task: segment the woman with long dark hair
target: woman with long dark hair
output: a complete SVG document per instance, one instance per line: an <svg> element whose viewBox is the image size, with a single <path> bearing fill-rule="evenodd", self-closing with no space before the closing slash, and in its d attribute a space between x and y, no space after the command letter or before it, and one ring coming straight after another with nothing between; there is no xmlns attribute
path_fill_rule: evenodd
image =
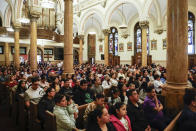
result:
<svg viewBox="0 0 196 131"><path fill-rule="evenodd" d="M93 111L89 113L88 118L87 126L86 131L116 131L113 125L111 125L113 124L109 122L109 118L110 118L109 114L106 108L102 106L100 107L98 107Z"/></svg>

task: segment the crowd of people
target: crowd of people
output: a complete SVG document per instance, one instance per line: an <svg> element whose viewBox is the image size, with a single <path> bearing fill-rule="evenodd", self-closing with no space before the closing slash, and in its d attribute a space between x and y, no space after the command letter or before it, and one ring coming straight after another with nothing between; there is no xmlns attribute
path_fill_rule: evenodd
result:
<svg viewBox="0 0 196 131"><path fill-rule="evenodd" d="M78 107L85 104L88 104L83 117L83 123L79 123L88 131L134 131L150 131L154 129L161 131L167 126L169 122L166 118L163 112L164 107L156 95L161 93L166 81L166 68L159 65L153 65L145 67L140 67L136 65L107 66L99 64L92 64L74 65L74 74L63 74L63 69L57 66L39 63L37 71L30 71L29 65L22 64L17 71L12 65L8 67L4 66L0 66L0 82L8 84L6 85L16 92L16 101L18 101L19 94L24 94L25 106L28 110L31 101L38 103L38 117L41 121L43 129L44 128L45 114L46 109L56 115L57 131L70 131L77 128ZM196 88L196 84L193 77L196 72L196 67L194 67L188 71L188 83L190 87ZM196 104L194 102L194 108L196 108ZM108 90L107 94L104 90ZM192 118L196 121L195 117Z"/></svg>

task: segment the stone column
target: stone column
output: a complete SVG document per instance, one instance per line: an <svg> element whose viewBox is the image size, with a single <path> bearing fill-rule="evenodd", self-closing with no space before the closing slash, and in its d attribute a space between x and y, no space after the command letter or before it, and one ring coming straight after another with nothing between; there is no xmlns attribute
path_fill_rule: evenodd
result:
<svg viewBox="0 0 196 131"><path fill-rule="evenodd" d="M14 57L12 58L14 58L13 62L14 60L14 65L16 68L17 69L21 68L20 67L20 50L19 41L19 37L20 25L18 24L19 25L14 25Z"/></svg>
<svg viewBox="0 0 196 131"><path fill-rule="evenodd" d="M41 8L37 7L31 7L30 9L30 13L29 15L31 23L30 28L31 33L30 36L30 67L31 71L33 71L37 70L37 21L40 16L41 12Z"/></svg>
<svg viewBox="0 0 196 131"><path fill-rule="evenodd" d="M72 74L74 73L73 66L73 0L64 0L64 70L63 74L65 75L66 74Z"/></svg>
<svg viewBox="0 0 196 131"><path fill-rule="evenodd" d="M79 52L79 64L82 64L83 62L83 45L84 35L79 35L79 43L80 47Z"/></svg>
<svg viewBox="0 0 196 131"><path fill-rule="evenodd" d="M31 20L31 24L30 29L31 27L31 32L30 47L30 67L32 71L37 70L37 22L36 24L37 18L32 17Z"/></svg>
<svg viewBox="0 0 196 131"><path fill-rule="evenodd" d="M109 48L108 41L108 36L110 32L110 29L105 29L103 30L104 36L104 64L108 66L109 64L109 51L108 46Z"/></svg>
<svg viewBox="0 0 196 131"><path fill-rule="evenodd" d="M167 5L167 82L163 90L163 94L165 95L165 99L166 103L165 104L168 110L173 112L174 111L180 111L183 106L183 101L184 89L187 88L188 58L187 52L188 34L188 0L168 0Z"/></svg>
<svg viewBox="0 0 196 131"><path fill-rule="evenodd" d="M141 28L142 28L142 66L147 66L147 35L148 23L150 22L146 21L143 21L139 23Z"/></svg>
<svg viewBox="0 0 196 131"><path fill-rule="evenodd" d="M9 66L10 65L9 54L9 46L7 42L5 44L5 66Z"/></svg>

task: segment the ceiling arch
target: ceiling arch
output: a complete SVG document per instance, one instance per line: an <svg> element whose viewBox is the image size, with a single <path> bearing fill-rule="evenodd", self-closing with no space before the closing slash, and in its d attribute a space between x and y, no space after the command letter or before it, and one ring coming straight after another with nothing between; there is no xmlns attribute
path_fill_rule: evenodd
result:
<svg viewBox="0 0 196 131"><path fill-rule="evenodd" d="M125 0L123 1L119 0L117 1L113 1L113 3L107 7L105 12L107 12L105 16L107 26L109 26L109 23L112 15L115 11L120 6L124 3L128 4L133 5L134 8L136 8L136 10L140 16L141 14L141 6L139 5L141 5L139 1L133 0Z"/></svg>
<svg viewBox="0 0 196 131"><path fill-rule="evenodd" d="M97 20L100 24L102 29L106 28L105 27L105 23L103 19L103 15L102 11L98 10L100 9L94 8L90 8L92 9L88 10L82 14L81 18L83 18L79 21L81 22L79 28L80 26L79 32L83 32L85 27L85 25L89 17L93 15Z"/></svg>

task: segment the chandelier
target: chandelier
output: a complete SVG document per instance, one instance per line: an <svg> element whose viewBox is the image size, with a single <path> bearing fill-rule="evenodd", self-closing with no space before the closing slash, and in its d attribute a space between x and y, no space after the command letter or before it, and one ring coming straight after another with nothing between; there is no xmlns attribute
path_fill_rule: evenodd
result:
<svg viewBox="0 0 196 131"><path fill-rule="evenodd" d="M54 8L55 8L55 2L54 2L51 0L42 0L41 5L42 8L51 8L49 9Z"/></svg>
<svg viewBox="0 0 196 131"><path fill-rule="evenodd" d="M122 25L119 26L119 29L127 29L127 24L126 26L124 19ZM124 13L123 8L123 4L124 4L126 3L122 3L122 16Z"/></svg>

